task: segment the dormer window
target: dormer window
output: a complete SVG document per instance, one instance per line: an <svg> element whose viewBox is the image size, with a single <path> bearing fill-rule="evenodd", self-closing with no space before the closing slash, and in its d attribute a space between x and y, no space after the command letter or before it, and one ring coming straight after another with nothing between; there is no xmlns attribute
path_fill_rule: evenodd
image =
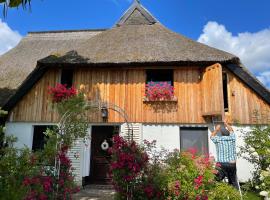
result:
<svg viewBox="0 0 270 200"><path fill-rule="evenodd" d="M146 71L146 92L145 96L147 100L152 101L170 101L174 99L173 74L173 70L171 69L156 69L152 70L152 69Z"/></svg>
<svg viewBox="0 0 270 200"><path fill-rule="evenodd" d="M62 69L61 74L61 81L60 83L64 85L66 85L67 88L70 88L72 86L73 82L73 76L74 70L72 69Z"/></svg>

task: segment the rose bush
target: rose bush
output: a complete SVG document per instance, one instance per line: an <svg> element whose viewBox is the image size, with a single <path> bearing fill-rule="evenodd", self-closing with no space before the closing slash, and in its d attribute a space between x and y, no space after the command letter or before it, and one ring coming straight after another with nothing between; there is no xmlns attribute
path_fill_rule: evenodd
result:
<svg viewBox="0 0 270 200"><path fill-rule="evenodd" d="M49 87L49 93L52 97L52 102L54 103L58 103L68 99L71 97L74 97L77 93L76 89L72 86L71 88L67 88L66 85L60 84L58 84L54 87Z"/></svg>
<svg viewBox="0 0 270 200"><path fill-rule="evenodd" d="M155 143L145 142L143 146L140 146L133 141L127 141L119 136L115 136L113 139L113 146L109 151L112 155L112 159L111 166L113 183L117 193L116 199L123 200L121 199L152 200L188 200L227 199L228 197L232 200L240 199L240 195L238 191L224 183L219 183L215 181L216 168L212 158L208 156L197 155L195 151L183 152L181 153L177 150L171 153L164 150L156 151ZM217 191L219 192L227 189L230 192L224 192L223 194L217 195Z"/></svg>
<svg viewBox="0 0 270 200"><path fill-rule="evenodd" d="M79 189L76 185L72 171L71 162L67 154L68 150L72 147L73 143L79 138L82 138L86 136L88 126L84 112L88 109L82 91L77 91L73 88L75 87L67 88L63 85L58 85L55 87L49 87L49 93L51 96L53 108L55 108L61 119L65 118L58 128L48 129L45 134L47 137L44 149L34 152L27 148L18 149L13 146L14 138L8 137L4 137L3 139L6 145L0 148L0 199L5 199L16 200L20 199L31 200L35 200L56 199L54 200L72 199L72 194L78 191Z"/></svg>

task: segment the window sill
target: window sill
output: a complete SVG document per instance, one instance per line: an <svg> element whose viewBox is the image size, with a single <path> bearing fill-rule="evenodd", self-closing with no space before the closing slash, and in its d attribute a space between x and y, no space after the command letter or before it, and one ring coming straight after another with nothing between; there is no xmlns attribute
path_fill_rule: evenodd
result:
<svg viewBox="0 0 270 200"><path fill-rule="evenodd" d="M143 102L145 103L160 102L168 102L177 103L178 101L177 97L175 96L171 99L165 99L151 100L146 97L144 97Z"/></svg>

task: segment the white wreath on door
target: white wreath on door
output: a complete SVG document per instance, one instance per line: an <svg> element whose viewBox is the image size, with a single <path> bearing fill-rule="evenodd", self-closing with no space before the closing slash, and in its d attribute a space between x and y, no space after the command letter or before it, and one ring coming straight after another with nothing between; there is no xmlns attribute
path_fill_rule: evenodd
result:
<svg viewBox="0 0 270 200"><path fill-rule="evenodd" d="M108 144L107 140L104 140L101 145L101 149L105 151L108 150L109 146L109 142Z"/></svg>

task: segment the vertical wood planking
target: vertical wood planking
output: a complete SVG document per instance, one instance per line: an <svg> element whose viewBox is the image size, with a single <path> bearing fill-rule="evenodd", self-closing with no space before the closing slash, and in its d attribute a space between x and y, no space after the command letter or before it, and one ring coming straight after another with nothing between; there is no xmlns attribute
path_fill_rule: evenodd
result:
<svg viewBox="0 0 270 200"><path fill-rule="evenodd" d="M141 123L205 123L204 118L202 116L203 111L207 110L216 110L224 105L220 101L221 95L212 91L222 91L222 85L214 77L219 77L221 71L217 70L212 71L212 75L207 74L202 77L210 80L202 81L198 78L201 74L200 67L188 67L174 68L174 80L175 94L178 99L177 103L160 104L159 110L154 107L155 103L147 103L143 102L143 98L145 91L145 82L146 78L145 69L95 69L79 68L75 70L74 81L77 87L81 84L85 84L88 97L93 100L101 100L119 106L125 110L132 122ZM12 110L14 121L33 122L57 122L58 118L57 113L52 111L50 107L48 91L48 86L54 86L59 80L59 75L60 71L56 69L49 70L17 104ZM270 106L265 102L254 92L228 71L229 83L229 94L228 95L229 99L230 115L233 120L243 124L252 124L254 120L253 113L256 108L259 111L261 120L266 122L267 117L263 117L263 113L270 113ZM89 111L87 114L90 122L102 122L100 111ZM109 122L113 123L124 122L124 119L112 110L109 110ZM215 97L214 100L209 99L210 94ZM207 91L208 96L204 95ZM217 83L221 85L217 87Z"/></svg>

